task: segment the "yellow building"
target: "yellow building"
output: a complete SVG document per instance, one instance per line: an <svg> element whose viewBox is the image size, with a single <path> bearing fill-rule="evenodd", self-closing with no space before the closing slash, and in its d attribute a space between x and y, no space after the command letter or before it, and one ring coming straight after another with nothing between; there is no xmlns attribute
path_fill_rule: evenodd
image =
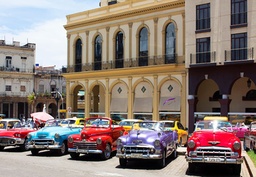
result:
<svg viewBox="0 0 256 177"><path fill-rule="evenodd" d="M67 16L67 24L64 26L67 32L67 70L63 75L66 79L66 103L69 114L76 114L80 113L87 117L95 115L100 116L117 116L127 118L143 118L155 120L166 119L178 119L186 126L186 106L187 102L186 95L186 87L187 72L185 68L185 0L119 0L113 1L101 0L99 8L73 14Z"/></svg>

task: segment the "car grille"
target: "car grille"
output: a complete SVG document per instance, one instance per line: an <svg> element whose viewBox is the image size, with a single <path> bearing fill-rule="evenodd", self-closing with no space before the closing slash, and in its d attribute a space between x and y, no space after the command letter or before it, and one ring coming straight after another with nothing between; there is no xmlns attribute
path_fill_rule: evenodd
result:
<svg viewBox="0 0 256 177"><path fill-rule="evenodd" d="M196 149L197 155L197 156L212 157L230 157L233 153L231 149L230 148L214 147L200 147Z"/></svg>
<svg viewBox="0 0 256 177"><path fill-rule="evenodd" d="M149 153L151 148L149 147L141 147L137 146L131 147L128 146L124 147L126 155L127 154L144 154L145 155Z"/></svg>
<svg viewBox="0 0 256 177"><path fill-rule="evenodd" d="M84 149L93 150L97 150L97 144L94 142L74 142L74 147L77 147L77 149Z"/></svg>
<svg viewBox="0 0 256 177"><path fill-rule="evenodd" d="M32 143L36 145L54 145L54 140L50 139L35 139L31 141L33 142Z"/></svg>
<svg viewBox="0 0 256 177"><path fill-rule="evenodd" d="M15 144L16 141L14 139L8 138L0 138L0 144L4 144L8 145L11 144Z"/></svg>

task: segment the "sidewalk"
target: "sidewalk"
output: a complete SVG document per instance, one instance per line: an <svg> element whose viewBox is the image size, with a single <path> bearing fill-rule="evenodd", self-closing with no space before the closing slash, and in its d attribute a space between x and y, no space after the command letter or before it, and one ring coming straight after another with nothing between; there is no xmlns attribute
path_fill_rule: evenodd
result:
<svg viewBox="0 0 256 177"><path fill-rule="evenodd" d="M256 177L256 169L252 161L246 152L246 151L243 150L242 153L243 158L244 156L244 160L243 164L244 162L246 166L250 175L250 177ZM186 147L178 147L177 151L179 155L185 155L186 151Z"/></svg>

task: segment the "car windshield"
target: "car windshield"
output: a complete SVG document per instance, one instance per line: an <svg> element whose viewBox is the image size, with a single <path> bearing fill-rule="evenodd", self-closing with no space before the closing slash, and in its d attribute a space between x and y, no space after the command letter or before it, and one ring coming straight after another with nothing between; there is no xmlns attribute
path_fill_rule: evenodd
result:
<svg viewBox="0 0 256 177"><path fill-rule="evenodd" d="M201 121L196 123L195 131L196 129L196 131L201 130L214 130L214 131L218 130L229 131L229 132L233 131L232 126L229 122L216 120L212 120L214 121Z"/></svg>
<svg viewBox="0 0 256 177"><path fill-rule="evenodd" d="M65 120L61 121L61 124L75 124L76 121L72 119L67 119L69 120Z"/></svg>
<svg viewBox="0 0 256 177"><path fill-rule="evenodd" d="M47 121L46 120L45 127L47 127L60 126L62 126L60 124L62 120L56 119L52 119Z"/></svg>
<svg viewBox="0 0 256 177"><path fill-rule="evenodd" d="M109 127L110 123L111 122L107 119L101 118L93 118L91 119L87 119L86 122L86 127Z"/></svg>
<svg viewBox="0 0 256 177"><path fill-rule="evenodd" d="M158 122L137 122L133 124L132 129L133 130L155 130L160 131L158 130L163 130L163 125L165 124Z"/></svg>
<svg viewBox="0 0 256 177"><path fill-rule="evenodd" d="M252 130L256 130L256 123L252 123L254 124L251 124L251 128Z"/></svg>
<svg viewBox="0 0 256 177"><path fill-rule="evenodd" d="M131 126L136 122L132 121L122 121L118 124L121 126Z"/></svg>
<svg viewBox="0 0 256 177"><path fill-rule="evenodd" d="M9 128L7 129L17 128L16 125L18 126L20 123L20 121L18 120L15 120L11 121L0 121L0 129L6 129Z"/></svg>

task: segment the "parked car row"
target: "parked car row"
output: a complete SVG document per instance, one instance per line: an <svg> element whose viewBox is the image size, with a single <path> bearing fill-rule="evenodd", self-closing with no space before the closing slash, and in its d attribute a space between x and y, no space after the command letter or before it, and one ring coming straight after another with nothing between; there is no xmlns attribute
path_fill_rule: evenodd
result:
<svg viewBox="0 0 256 177"><path fill-rule="evenodd" d="M0 147L4 147L7 145L17 145L26 150L30 150L32 155L36 155L42 150L47 149L61 155L68 153L72 159L77 159L82 154L91 154L100 155L103 160L109 159L114 151L116 151L116 156L119 160L120 166L125 167L131 160L142 159L150 159L157 162L158 166L162 168L166 166L166 159L171 156L174 160L177 156L177 148L181 145L187 145L187 150L185 156L190 172L194 172L200 164L221 164L229 166L233 169L233 173L237 175L240 174L243 158L241 154L242 148L241 142L233 128L230 122L220 119L206 119L202 121L198 121L195 125L195 129L188 139L187 129L183 127L181 123L177 121L163 120L164 121L122 120L117 126L111 118L105 117L92 117L84 119L83 123L83 127L68 125L62 126L61 121L57 119L47 121L44 127L38 130L34 129L27 125L16 128L20 121L12 120L17 121L11 131L0 130ZM245 133L244 144L244 149L255 149L256 122L252 122L247 132ZM1 132L14 132L14 138L6 134L1 136Z"/></svg>

